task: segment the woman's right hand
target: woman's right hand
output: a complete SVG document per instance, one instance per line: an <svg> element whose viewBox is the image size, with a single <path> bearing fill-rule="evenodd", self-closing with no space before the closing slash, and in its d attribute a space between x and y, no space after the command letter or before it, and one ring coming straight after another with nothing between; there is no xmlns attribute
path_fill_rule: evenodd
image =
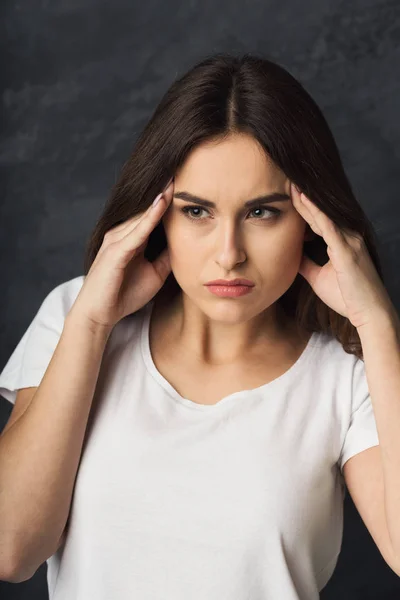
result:
<svg viewBox="0 0 400 600"><path fill-rule="evenodd" d="M152 299L161 288L171 271L168 248L164 249L153 263L143 258L149 235L161 219L172 200L174 185L173 178L162 193L161 199L155 207L151 205L146 211L118 225L106 232L102 245L85 278L81 289L70 311L76 317L87 322L90 327L103 327L111 330L117 322L126 316L137 311Z"/></svg>

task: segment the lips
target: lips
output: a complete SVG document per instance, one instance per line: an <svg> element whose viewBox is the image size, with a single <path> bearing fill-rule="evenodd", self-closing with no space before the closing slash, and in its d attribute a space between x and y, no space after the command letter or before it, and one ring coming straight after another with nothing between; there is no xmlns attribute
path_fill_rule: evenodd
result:
<svg viewBox="0 0 400 600"><path fill-rule="evenodd" d="M209 285L216 286L214 285L229 286L254 286L253 282L249 280L241 278L237 278L239 279L228 280L216 279L218 280L211 281L204 285L211 286Z"/></svg>

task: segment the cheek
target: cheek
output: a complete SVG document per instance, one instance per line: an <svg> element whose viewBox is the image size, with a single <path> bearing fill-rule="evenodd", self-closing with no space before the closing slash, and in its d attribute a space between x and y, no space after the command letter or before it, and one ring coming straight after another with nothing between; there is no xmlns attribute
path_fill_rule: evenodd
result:
<svg viewBox="0 0 400 600"><path fill-rule="evenodd" d="M193 263L194 258L200 259L199 252L199 244L195 242L193 232L178 218L172 213L170 215L166 215L162 220L172 264L177 264L189 262Z"/></svg>
<svg viewBox="0 0 400 600"><path fill-rule="evenodd" d="M303 253L303 249L304 239L302 234L301 236L293 237L282 245L280 253L280 265L281 271L286 279L291 279L295 277L298 272Z"/></svg>
<svg viewBox="0 0 400 600"><path fill-rule="evenodd" d="M304 236L304 227L296 228L291 227L278 236L271 239L271 243L266 243L263 248L258 247L255 255L261 259L263 272L268 274L274 278L282 278L286 280L292 279L296 276L301 260L303 252Z"/></svg>

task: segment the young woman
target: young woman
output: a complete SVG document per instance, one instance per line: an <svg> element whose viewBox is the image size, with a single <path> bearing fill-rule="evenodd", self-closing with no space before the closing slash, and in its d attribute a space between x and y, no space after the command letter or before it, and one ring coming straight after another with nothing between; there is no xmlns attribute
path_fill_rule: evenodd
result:
<svg viewBox="0 0 400 600"><path fill-rule="evenodd" d="M379 442L356 323L331 308L337 298L323 302L300 272L304 254L321 267L329 261L326 241L308 221L294 184L339 228L362 237L381 280L382 274L371 224L353 194L332 135L322 113L301 84L282 67L260 56L220 54L206 58L172 84L145 128L128 159L88 243L83 275L61 284L50 292L0 375L0 393L16 405L0 440L1 530L7 548L1 565L3 576L12 582L27 579L47 559L50 600L79 599L262 600L316 600L335 569L342 542L345 461ZM384 554L391 567L392 554Z"/></svg>

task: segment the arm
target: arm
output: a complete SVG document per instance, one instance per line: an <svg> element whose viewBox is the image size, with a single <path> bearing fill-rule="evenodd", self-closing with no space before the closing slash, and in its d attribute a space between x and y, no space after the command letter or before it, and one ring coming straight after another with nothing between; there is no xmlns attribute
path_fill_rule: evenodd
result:
<svg viewBox="0 0 400 600"><path fill-rule="evenodd" d="M104 351L111 329L95 329L79 318L72 308L66 317L60 339L41 382L25 412L0 438L0 579L16 582L28 579L55 550L68 518L73 489L81 454L85 432Z"/></svg>
<svg viewBox="0 0 400 600"><path fill-rule="evenodd" d="M387 525L395 555L400 558L400 323L397 315L393 311L393 315L383 314L382 317L377 316L371 323L357 329L362 345L366 375L377 427L380 445L384 486L385 509Z"/></svg>

